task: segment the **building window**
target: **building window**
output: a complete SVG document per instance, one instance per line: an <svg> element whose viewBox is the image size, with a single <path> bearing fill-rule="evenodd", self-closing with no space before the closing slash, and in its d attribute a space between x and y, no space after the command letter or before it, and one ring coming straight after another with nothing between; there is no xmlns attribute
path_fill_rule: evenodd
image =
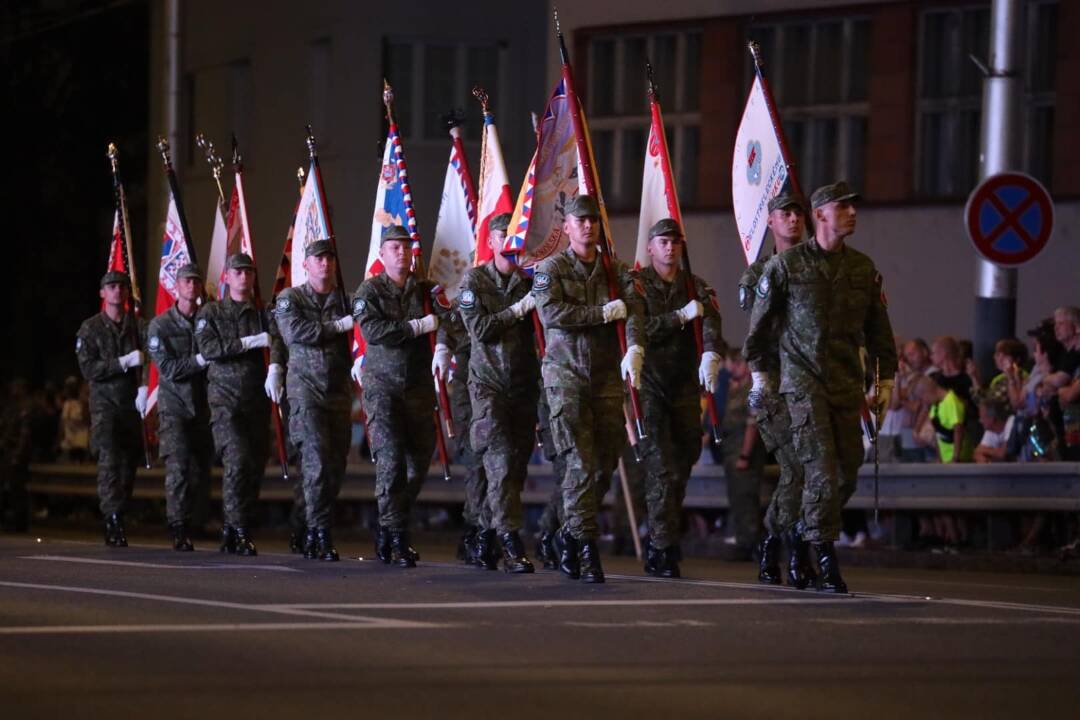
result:
<svg viewBox="0 0 1080 720"><path fill-rule="evenodd" d="M667 138L680 201L683 206L692 207L698 202L698 160L701 119L699 105L701 54L701 32L659 29L643 33L596 34L589 39L587 59L587 95L584 99L597 167L606 204L615 209L631 209L640 203L645 148L651 120L647 91L646 60L654 67L654 80L659 90Z"/></svg>
<svg viewBox="0 0 1080 720"><path fill-rule="evenodd" d="M978 180L983 86L983 75L971 57L988 62L991 19L989 2L978 5L925 10L920 17L917 143L917 191L923 197L963 197L973 189ZM1027 56L1023 61L1025 69L1023 164L1025 169L1045 183L1049 183L1051 164L1050 147L1053 131L1057 4L1056 0L1030 0L1026 3L1025 26L1022 30Z"/></svg>
<svg viewBox="0 0 1080 720"><path fill-rule="evenodd" d="M463 136L467 139L478 140L482 137L483 122L480 104L470 98L473 86L480 85L490 94L497 115L503 101L500 89L507 86L504 77L508 52L506 43L474 43L447 41L420 42L412 40L386 39L383 48L383 74L393 87L395 118L405 139L416 141L444 141L447 137L447 128L442 117L451 112L464 114Z"/></svg>
<svg viewBox="0 0 1080 720"><path fill-rule="evenodd" d="M870 19L865 17L829 18L811 20L798 18L751 26L749 35L761 46L764 74L775 99L801 188L808 194L816 187L843 179L860 189L865 187L865 164L869 108L868 97L870 73ZM753 75L753 64L749 61L744 85L748 93Z"/></svg>

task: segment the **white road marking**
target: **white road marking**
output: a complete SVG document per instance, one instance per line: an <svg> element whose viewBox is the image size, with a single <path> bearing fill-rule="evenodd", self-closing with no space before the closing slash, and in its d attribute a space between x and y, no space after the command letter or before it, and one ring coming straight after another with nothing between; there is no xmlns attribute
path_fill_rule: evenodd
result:
<svg viewBox="0 0 1080 720"><path fill-rule="evenodd" d="M954 626L997 625L1015 626L1020 625L1047 624L1056 624L1075 625L1080 624L1080 618L1062 617L1036 617L1014 618L974 617L905 617L901 618L812 618L811 622L835 625L866 626L887 625L938 625Z"/></svg>
<svg viewBox="0 0 1080 720"><path fill-rule="evenodd" d="M823 596L807 595L801 598L689 598L667 599L609 599L492 601L395 603L324 603L272 604L261 606L267 608L359 610L446 610L552 608L645 607L739 606L786 605L817 605L859 602L856 598L844 596ZM883 602L907 602L886 600ZM874 598L873 602L882 602Z"/></svg>
<svg viewBox="0 0 1080 720"><path fill-rule="evenodd" d="M425 629L451 627L449 625L425 623L420 624L390 619L375 619L371 622L251 623L186 624L109 625L33 626L0 627L0 636L9 635L124 634L153 633L178 633L278 631L414 629Z"/></svg>
<svg viewBox="0 0 1080 720"><path fill-rule="evenodd" d="M615 628L641 628L708 627L716 625L716 623L702 621L681 619L668 621L652 621L638 620L626 622L597 622L575 621L566 621L560 624L566 626L598 629Z"/></svg>
<svg viewBox="0 0 1080 720"><path fill-rule="evenodd" d="M17 559L102 565L155 569L182 570L247 570L294 573L303 572L294 568L275 565L251 564L216 563L206 564L174 564L83 558L68 556L44 555L21 556Z"/></svg>

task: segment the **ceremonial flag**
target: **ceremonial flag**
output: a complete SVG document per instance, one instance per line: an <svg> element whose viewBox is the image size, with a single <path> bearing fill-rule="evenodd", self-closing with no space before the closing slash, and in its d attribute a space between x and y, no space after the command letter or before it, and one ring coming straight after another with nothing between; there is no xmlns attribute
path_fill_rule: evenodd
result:
<svg viewBox="0 0 1080 720"><path fill-rule="evenodd" d="M434 238L429 273L429 278L440 284L449 298L455 298L467 267L473 263L474 242L477 222L476 200L460 134L460 127L454 126L449 130L453 141L444 181L444 185Z"/></svg>
<svg viewBox="0 0 1080 720"><path fill-rule="evenodd" d="M120 212L118 208L114 215L114 222L108 262L107 267L107 271L115 271L128 273L128 269L126 259L126 253L123 240Z"/></svg>
<svg viewBox="0 0 1080 720"><path fill-rule="evenodd" d="M480 265L491 260L493 255L489 245L489 235L488 224L495 215L514 212L514 203L499 139L493 116L490 112L484 110L484 132L482 144L478 198L478 214L475 264Z"/></svg>
<svg viewBox="0 0 1080 720"><path fill-rule="evenodd" d="M177 299L177 273L181 267L192 262L188 249L188 243L181 226L179 213L172 192L170 196L165 225L159 271L155 311L155 315L159 315L170 309ZM158 385L158 372L156 364L151 364L147 415L156 404Z"/></svg>
<svg viewBox="0 0 1080 720"><path fill-rule="evenodd" d="M748 264L754 262L760 253L767 227L768 201L779 194L787 181L789 173L782 142L777 132L766 87L761 74L756 73L737 133L732 168L732 188L733 206L742 249Z"/></svg>
<svg viewBox="0 0 1080 720"><path fill-rule="evenodd" d="M585 192L584 179L579 170L579 160L569 99L566 92L565 81L561 79L556 85L539 124L537 146L515 206L505 247L506 251L521 254L520 266L528 269L547 257L566 248L568 244L562 229L567 201L580 192Z"/></svg>
<svg viewBox="0 0 1080 720"><path fill-rule="evenodd" d="M652 120L645 155L637 246L635 256L635 268L647 267L650 263L647 252L648 231L658 221L665 218L673 218L682 226L682 217L671 167L670 158L660 105L654 95L650 95L651 102Z"/></svg>
<svg viewBox="0 0 1080 720"><path fill-rule="evenodd" d="M229 253L227 223L223 216L221 202L215 202L215 216L208 265L206 272L206 292L208 297L219 300L224 298L226 292L225 269L225 261Z"/></svg>
<svg viewBox="0 0 1080 720"><path fill-rule="evenodd" d="M314 167L314 160L312 162L297 211L294 223L292 242L292 248L302 260L307 246L312 242L330 237L327 221L323 213L323 204ZM291 263L291 286L296 287L304 284L307 280L306 273L301 262Z"/></svg>

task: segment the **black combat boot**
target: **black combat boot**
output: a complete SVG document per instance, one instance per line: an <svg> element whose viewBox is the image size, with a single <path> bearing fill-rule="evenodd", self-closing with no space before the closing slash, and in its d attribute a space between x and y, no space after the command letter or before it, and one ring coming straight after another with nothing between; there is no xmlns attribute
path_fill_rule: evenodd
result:
<svg viewBox="0 0 1080 720"><path fill-rule="evenodd" d="M185 552L189 552L194 550L193 544L189 537L186 525L182 522L174 523L169 526L173 543L174 550Z"/></svg>
<svg viewBox="0 0 1080 720"><path fill-rule="evenodd" d="M503 572L516 574L527 573L534 573L534 566L527 557L524 545L517 530L500 534L500 538L503 550Z"/></svg>
<svg viewBox="0 0 1080 720"><path fill-rule="evenodd" d="M117 513L112 513L105 518L105 545L112 547L128 547L122 517Z"/></svg>
<svg viewBox="0 0 1080 720"><path fill-rule="evenodd" d="M681 549L678 545L673 545L660 550L658 571L655 576L672 579L681 577L681 573L679 562L682 558Z"/></svg>
<svg viewBox="0 0 1080 720"><path fill-rule="evenodd" d="M537 558L541 561L543 569L558 570L558 555L554 546L554 532L544 531L540 537L537 546Z"/></svg>
<svg viewBox="0 0 1080 720"><path fill-rule="evenodd" d="M476 566L485 570L496 570L498 567L498 551L496 545L496 531L493 529L479 530L476 536L475 552L474 557Z"/></svg>
<svg viewBox="0 0 1080 720"><path fill-rule="evenodd" d="M466 524L459 542L456 555L458 560L469 565L473 564L473 547L477 530L475 526Z"/></svg>
<svg viewBox="0 0 1080 720"><path fill-rule="evenodd" d="M594 540L587 540L580 543L579 559L580 565L580 577L583 583L605 583L605 578L599 556L599 550Z"/></svg>
<svg viewBox="0 0 1080 720"><path fill-rule="evenodd" d="M375 538L375 552L378 559L385 564L390 564L392 559L391 544L391 532L382 525L378 526Z"/></svg>
<svg viewBox="0 0 1080 720"><path fill-rule="evenodd" d="M245 528L235 527L236 547L236 554L242 556L257 556L257 551L256 546L252 541Z"/></svg>
<svg viewBox="0 0 1080 720"><path fill-rule="evenodd" d="M778 585L783 583L779 562L781 542L779 537L770 533L762 541L759 548L759 568L758 583Z"/></svg>
<svg viewBox="0 0 1080 720"><path fill-rule="evenodd" d="M409 544L408 533L404 531L396 532L390 531L390 539L391 557L393 564L403 568L412 568L416 566L416 559L418 555L414 549Z"/></svg>
<svg viewBox="0 0 1080 720"><path fill-rule="evenodd" d="M558 553L559 559L559 570L575 581L581 578L581 568L578 553L578 543L564 527L556 532L553 540L554 546Z"/></svg>
<svg viewBox="0 0 1080 720"><path fill-rule="evenodd" d="M803 539L797 529L791 529L784 534L789 557L788 584L798 589L805 589L812 586L816 583L817 577L810 558L809 543Z"/></svg>
<svg viewBox="0 0 1080 720"><path fill-rule="evenodd" d="M221 553L236 554L236 531L232 526L225 524L222 528L220 551Z"/></svg>
<svg viewBox="0 0 1080 720"><path fill-rule="evenodd" d="M292 554L300 554L304 552L305 546L305 541L307 533L307 528L303 526L299 526L290 533L289 542L289 549Z"/></svg>
<svg viewBox="0 0 1080 720"><path fill-rule="evenodd" d="M320 529L315 530L317 546L317 555L320 560L329 561L339 561L339 555L333 543L329 529Z"/></svg>
<svg viewBox="0 0 1080 720"><path fill-rule="evenodd" d="M839 594L844 594L848 592L846 584L842 578L840 572L833 542L813 543L821 573L817 580L817 590L821 592L827 592Z"/></svg>
<svg viewBox="0 0 1080 720"><path fill-rule="evenodd" d="M303 546L303 557L310 560L319 559L317 532L315 528L307 528L304 535Z"/></svg>
<svg viewBox="0 0 1080 720"><path fill-rule="evenodd" d="M644 549L645 560L644 561L644 571L651 576L659 576L659 571L663 561L661 548L653 544L651 537L646 541Z"/></svg>

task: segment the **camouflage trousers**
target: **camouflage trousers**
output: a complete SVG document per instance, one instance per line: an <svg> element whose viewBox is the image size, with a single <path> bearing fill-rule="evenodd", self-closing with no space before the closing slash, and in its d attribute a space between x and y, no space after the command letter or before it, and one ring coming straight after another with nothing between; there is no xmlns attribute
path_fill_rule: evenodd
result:
<svg viewBox="0 0 1080 720"><path fill-rule="evenodd" d="M791 419L784 399L775 395L767 395L764 408L758 411L756 422L766 449L774 454L780 470L779 481L769 503L765 518L765 526L770 534L779 535L793 528L799 519L804 483L804 469L793 448L791 429Z"/></svg>
<svg viewBox="0 0 1080 720"><path fill-rule="evenodd" d="M764 457L759 449L751 455L747 469L737 469L738 447L725 454L723 466L727 483L727 493L729 505L729 514L733 528L733 533L737 548L753 549L760 540L761 528L761 487L763 476Z"/></svg>
<svg viewBox="0 0 1080 720"><path fill-rule="evenodd" d="M485 507L490 511L490 523L485 526L501 533L520 530L523 523L523 509L521 498L529 461L535 441L537 392L509 393L478 383L473 383L471 387L473 418L471 430L472 443L480 457L486 478L487 492Z"/></svg>
<svg viewBox="0 0 1080 720"><path fill-rule="evenodd" d="M622 396L595 395L588 388L576 389L549 386L546 390L550 411L550 425L555 447L566 463L562 486L563 504L565 516L564 527L576 540L595 540L598 534L597 516L604 497L609 489L612 475L626 441L622 408Z"/></svg>
<svg viewBox="0 0 1080 720"><path fill-rule="evenodd" d="M394 393L365 387L363 400L368 419L368 432L376 463L376 495L380 526L395 532L407 530L412 508L428 472L436 442L433 420L434 396L432 387L414 388L403 393Z"/></svg>
<svg viewBox="0 0 1080 720"><path fill-rule="evenodd" d="M831 406L824 395L785 395L790 415L793 445L797 459L804 465L805 478L802 496L801 522L803 538L811 542L824 542L838 539L841 527L841 511L856 489L857 471L863 460L863 451L858 408L840 408Z"/></svg>
<svg viewBox="0 0 1080 720"><path fill-rule="evenodd" d="M650 538L655 547L664 548L678 544L681 536L682 510L691 469L701 453L702 424L700 399L697 393L684 393L671 398L644 388L640 394L645 421L646 436L639 441L644 471L645 497Z"/></svg>
<svg viewBox="0 0 1080 720"><path fill-rule="evenodd" d="M288 522L291 532L298 533L307 527L307 506L304 491L304 476L302 471L298 473L293 473L290 477L293 495L293 503L289 513ZM286 448L286 455L290 465L300 466L302 461L299 451L292 439L290 407L287 398L283 397L279 406L282 414L282 426ZM277 453L277 449L275 444L273 452Z"/></svg>
<svg viewBox="0 0 1080 720"><path fill-rule="evenodd" d="M162 411L159 425L160 453L165 465L166 518L169 525L180 523L190 525L194 517L203 515L209 500L210 488L210 471L213 449L208 417L184 418Z"/></svg>
<svg viewBox="0 0 1080 720"><path fill-rule="evenodd" d="M290 439L299 451L303 503L305 510L305 523L308 528L331 529L333 519L333 505L340 491L344 479L351 436L350 408L347 400L343 403L332 404L326 407L303 405L291 409L289 419Z"/></svg>
<svg viewBox="0 0 1080 720"><path fill-rule="evenodd" d="M133 405L130 411L101 411L91 415L91 446L98 454L97 486L100 511L105 515L124 512L133 491L135 467L144 459L138 414Z"/></svg>
<svg viewBox="0 0 1080 720"><path fill-rule="evenodd" d="M559 453L555 447L550 427L550 415L545 392L542 388L539 394L538 411L538 424L539 440L545 459L551 463L554 482L552 493L543 510L538 524L541 533L554 533L563 524L565 517L563 507L561 486L565 473L565 458Z"/></svg>
<svg viewBox="0 0 1080 720"><path fill-rule="evenodd" d="M470 396L470 385L462 380L455 380L450 387L451 408L460 461L466 469L465 482L465 501L463 517L466 524L483 529L491 528L491 512L487 505L487 482L482 461L475 450L471 435L473 413Z"/></svg>
<svg viewBox="0 0 1080 720"><path fill-rule="evenodd" d="M211 426L215 445L223 463L223 477L222 486L224 523L233 527L248 527L253 520L268 457L269 443L269 404L263 397L240 408L211 406Z"/></svg>

